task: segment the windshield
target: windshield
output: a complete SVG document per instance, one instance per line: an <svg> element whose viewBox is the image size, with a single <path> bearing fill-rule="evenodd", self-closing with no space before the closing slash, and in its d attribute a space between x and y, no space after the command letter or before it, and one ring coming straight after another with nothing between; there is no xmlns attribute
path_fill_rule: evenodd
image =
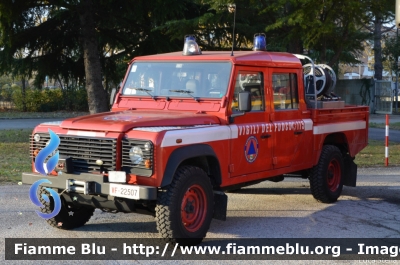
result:
<svg viewBox="0 0 400 265"><path fill-rule="evenodd" d="M215 98L221 98L226 94L231 70L231 62L135 62L131 67L126 81L123 88L123 95L135 96L164 97L172 97Z"/></svg>

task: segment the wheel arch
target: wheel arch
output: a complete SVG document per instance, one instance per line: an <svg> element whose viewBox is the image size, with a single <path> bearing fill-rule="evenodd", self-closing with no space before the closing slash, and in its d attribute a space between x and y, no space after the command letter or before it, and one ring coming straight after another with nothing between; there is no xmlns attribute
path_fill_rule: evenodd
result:
<svg viewBox="0 0 400 265"><path fill-rule="evenodd" d="M169 158L166 166L161 184L161 187L164 187L168 185L172 182L174 175L179 166L186 165L191 165L196 166L202 169L210 176L211 182L214 187L221 185L221 173L220 164L216 154L211 146L204 144L197 144L195 145L185 146L177 149L172 152Z"/></svg>
<svg viewBox="0 0 400 265"><path fill-rule="evenodd" d="M349 147L348 140L345 134L343 133L333 133L328 135L327 135L324 140L323 145L333 145L338 147L342 153L343 155L349 152Z"/></svg>

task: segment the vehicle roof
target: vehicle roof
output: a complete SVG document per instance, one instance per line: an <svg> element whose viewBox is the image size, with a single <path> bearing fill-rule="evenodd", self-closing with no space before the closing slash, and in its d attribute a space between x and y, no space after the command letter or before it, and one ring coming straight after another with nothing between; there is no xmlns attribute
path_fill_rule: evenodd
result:
<svg viewBox="0 0 400 265"><path fill-rule="evenodd" d="M240 65L263 66L293 68L302 68L302 65L299 59L292 54L288 53L261 51L234 51L234 55L231 57L231 51L203 51L201 55L183 55L181 50L178 52L141 56L134 58L131 63L135 61L211 61L209 60L218 61L230 61L234 64Z"/></svg>

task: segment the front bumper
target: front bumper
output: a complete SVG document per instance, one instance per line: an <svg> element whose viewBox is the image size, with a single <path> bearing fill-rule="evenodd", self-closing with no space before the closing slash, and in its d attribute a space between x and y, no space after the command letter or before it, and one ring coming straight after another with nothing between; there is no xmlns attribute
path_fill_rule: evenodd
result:
<svg viewBox="0 0 400 265"><path fill-rule="evenodd" d="M43 186L48 187L60 189L69 192L77 193L85 195L98 195L103 196L110 197L110 183L101 175L92 174L88 173L80 173L72 174L64 173L58 176L45 176L38 173L22 173L22 183L27 184L32 184L39 180L48 179L51 183L44 183ZM135 200L157 200L157 189L156 187L140 185L134 185L122 184L128 188L134 186L138 191L138 198Z"/></svg>

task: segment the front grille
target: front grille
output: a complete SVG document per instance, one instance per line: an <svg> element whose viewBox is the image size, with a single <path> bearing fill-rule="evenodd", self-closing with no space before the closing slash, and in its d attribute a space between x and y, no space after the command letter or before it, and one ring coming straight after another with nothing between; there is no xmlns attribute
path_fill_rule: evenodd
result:
<svg viewBox="0 0 400 265"><path fill-rule="evenodd" d="M58 148L59 154L63 156L71 157L73 162L74 171L81 172L93 172L98 171L105 172L116 169L116 155L117 139L107 138L99 138L68 136L60 136L60 144ZM42 150L50 139L49 134L40 134L40 142L35 142L32 137L31 142L31 147L30 154L33 158L35 150ZM96 160L103 160L103 166L96 165Z"/></svg>
<svg viewBox="0 0 400 265"><path fill-rule="evenodd" d="M153 167L154 163L153 154L153 144L149 141L131 139L124 138L122 141L122 170L126 171L127 173L131 173L136 175L150 177L153 173ZM143 160L137 164L133 164L130 158L129 154L130 150L133 146L137 146L141 148L143 153ZM150 168L145 168L145 163L146 159L150 161ZM146 143L150 143L150 150L146 151L144 147Z"/></svg>

